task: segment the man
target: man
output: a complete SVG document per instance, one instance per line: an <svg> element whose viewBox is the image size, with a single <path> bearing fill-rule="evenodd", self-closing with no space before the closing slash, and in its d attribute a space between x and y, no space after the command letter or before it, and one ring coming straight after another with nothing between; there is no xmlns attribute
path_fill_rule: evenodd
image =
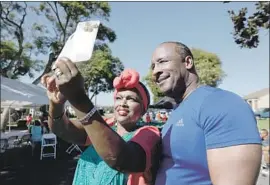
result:
<svg viewBox="0 0 270 185"><path fill-rule="evenodd" d="M252 111L247 103L240 97L230 92L207 86L200 86L198 74L196 72L192 54L189 48L183 44L178 42L166 42L159 45L155 50L152 56L151 66L153 71L153 78L160 89L166 96L173 98L178 105L171 114L169 119L162 129L162 141L163 147L161 165L156 180L156 185L251 185L257 184L256 183L260 168L262 151L260 138L255 119Z"/></svg>
<svg viewBox="0 0 270 185"><path fill-rule="evenodd" d="M266 129L262 129L261 131L262 147L263 156L266 168L269 169L269 151L270 153L269 148L269 134L267 130Z"/></svg>

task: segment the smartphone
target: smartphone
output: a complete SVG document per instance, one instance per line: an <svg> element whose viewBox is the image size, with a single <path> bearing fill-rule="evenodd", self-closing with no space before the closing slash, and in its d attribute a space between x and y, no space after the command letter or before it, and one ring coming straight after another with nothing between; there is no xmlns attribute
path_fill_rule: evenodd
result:
<svg viewBox="0 0 270 185"><path fill-rule="evenodd" d="M66 57L70 59L74 63L78 62L82 62L90 60L93 52L93 50L95 43L98 30L100 23L100 21L87 21L83 22L79 22L77 25L75 32L69 37L64 46L61 52L58 57L58 58L62 57Z"/></svg>

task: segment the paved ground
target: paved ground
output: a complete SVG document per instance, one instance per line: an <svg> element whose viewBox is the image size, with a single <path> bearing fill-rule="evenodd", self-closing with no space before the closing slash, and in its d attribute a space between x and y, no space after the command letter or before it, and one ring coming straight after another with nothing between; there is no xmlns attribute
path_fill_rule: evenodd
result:
<svg viewBox="0 0 270 185"><path fill-rule="evenodd" d="M0 184L3 185L66 185L72 185L73 176L76 166L78 160L74 157L79 154L75 152L70 155L65 153L65 149L70 145L66 144L68 143L60 142L57 152L57 160L46 158L40 162L39 155L40 147L37 147L34 153L34 157L31 156L31 147L17 148L12 149L8 150L0 156Z"/></svg>
<svg viewBox="0 0 270 185"><path fill-rule="evenodd" d="M269 176L263 176L260 174L257 184L258 185L269 185Z"/></svg>

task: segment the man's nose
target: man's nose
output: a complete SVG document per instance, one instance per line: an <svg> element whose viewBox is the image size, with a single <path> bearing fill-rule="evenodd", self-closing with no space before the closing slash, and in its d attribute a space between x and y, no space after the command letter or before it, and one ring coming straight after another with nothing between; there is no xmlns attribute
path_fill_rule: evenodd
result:
<svg viewBox="0 0 270 185"><path fill-rule="evenodd" d="M162 71L158 65L157 64L154 68L153 70L152 68L152 80L155 81L159 78L158 77L162 74Z"/></svg>

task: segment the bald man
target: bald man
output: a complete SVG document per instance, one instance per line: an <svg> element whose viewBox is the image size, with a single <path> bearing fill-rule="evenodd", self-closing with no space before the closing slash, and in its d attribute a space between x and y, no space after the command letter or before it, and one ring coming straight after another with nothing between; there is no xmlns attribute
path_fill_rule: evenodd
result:
<svg viewBox="0 0 270 185"><path fill-rule="evenodd" d="M167 96L173 98L177 105L167 122L164 126L162 132L162 158L160 168L157 175L156 181L156 185L252 185L256 184L260 168L262 152L261 147L261 141L254 115L250 107L242 98L235 94L218 88L200 85L199 78L195 68L193 55L188 47L181 43L177 42L166 42L159 45L155 50L152 56L151 65L153 73L153 79L163 93Z"/></svg>

